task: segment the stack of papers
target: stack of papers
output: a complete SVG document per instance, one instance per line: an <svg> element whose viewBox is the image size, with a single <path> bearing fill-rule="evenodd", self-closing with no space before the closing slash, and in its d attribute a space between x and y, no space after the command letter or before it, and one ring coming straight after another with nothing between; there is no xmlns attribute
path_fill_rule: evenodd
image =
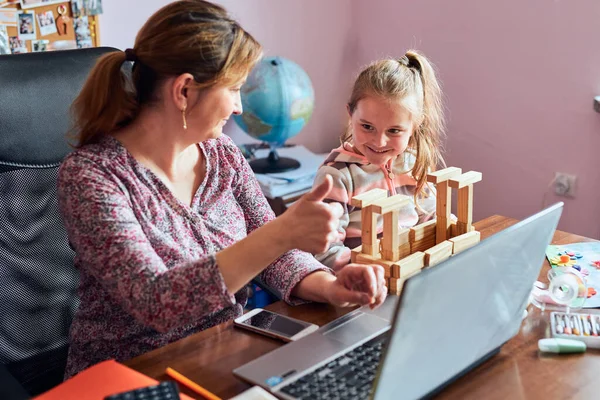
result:
<svg viewBox="0 0 600 400"><path fill-rule="evenodd" d="M301 145L276 149L279 157L285 157L294 159L300 162L300 168L286 172L263 174L255 174L258 181L265 196L272 198L283 196L295 192L311 188L317 171L327 157L327 154L314 154ZM268 157L269 153L269 149L260 149L255 151L254 156L258 158Z"/></svg>

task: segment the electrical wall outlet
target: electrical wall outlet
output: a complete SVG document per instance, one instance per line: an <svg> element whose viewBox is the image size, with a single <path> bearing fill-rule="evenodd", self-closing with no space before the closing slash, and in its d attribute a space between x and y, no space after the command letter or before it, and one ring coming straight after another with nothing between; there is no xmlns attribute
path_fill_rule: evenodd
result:
<svg viewBox="0 0 600 400"><path fill-rule="evenodd" d="M575 197L576 185L577 176L565 173L560 172L556 172L554 183L554 190L555 194L559 196L570 197Z"/></svg>

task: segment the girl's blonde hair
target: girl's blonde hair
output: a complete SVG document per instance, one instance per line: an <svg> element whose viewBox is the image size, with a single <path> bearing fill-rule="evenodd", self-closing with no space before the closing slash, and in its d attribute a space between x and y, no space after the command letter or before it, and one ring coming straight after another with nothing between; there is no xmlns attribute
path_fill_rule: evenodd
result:
<svg viewBox="0 0 600 400"><path fill-rule="evenodd" d="M109 133L130 123L137 115L141 107L157 100L157 87L167 78L189 73L194 77L195 87L203 89L216 85L234 84L242 80L259 60L262 54L262 46L235 21L229 17L225 9L209 2L200 0L180 0L167 5L151 16L138 33L133 49L109 53L100 58L91 72L81 92L72 105L74 121L71 136L77 141L76 148L96 141L100 135ZM131 77L121 70L125 61L134 61Z"/></svg>
<svg viewBox="0 0 600 400"><path fill-rule="evenodd" d="M441 166L445 165L442 155L442 141L445 134L445 128L441 90L432 65L425 56L412 49L399 59L385 59L374 62L366 67L356 79L348 105L349 111L353 114L359 101L369 95L373 95L388 99L400 100L406 108L410 111L416 126L408 144L408 150L415 153L416 159L412 172L413 176L417 182L415 194L415 205L418 199L426 196L427 174ZM352 137L350 125L340 138L342 143L350 141Z"/></svg>

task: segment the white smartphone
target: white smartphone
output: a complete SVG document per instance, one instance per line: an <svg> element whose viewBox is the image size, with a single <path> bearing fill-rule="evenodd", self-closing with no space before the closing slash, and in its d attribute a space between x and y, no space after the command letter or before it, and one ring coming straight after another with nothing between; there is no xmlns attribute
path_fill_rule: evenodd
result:
<svg viewBox="0 0 600 400"><path fill-rule="evenodd" d="M319 328L317 325L289 317L260 308L256 308L234 320L234 325L243 328L272 337L288 342L297 340L315 331Z"/></svg>

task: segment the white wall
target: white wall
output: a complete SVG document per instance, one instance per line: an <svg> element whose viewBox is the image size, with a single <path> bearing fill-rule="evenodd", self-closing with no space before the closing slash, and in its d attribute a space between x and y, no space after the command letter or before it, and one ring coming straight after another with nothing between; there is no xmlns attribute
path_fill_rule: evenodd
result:
<svg viewBox="0 0 600 400"><path fill-rule="evenodd" d="M292 142L304 144L314 152L326 152L337 145L337 138L345 123L345 106L352 80L361 65L383 56L399 56L409 47L420 49L437 64L447 102L449 120L447 161L451 165L482 171L485 179L476 188L474 216L477 220L496 213L520 219L538 210L544 201L566 200L566 208L559 228L600 239L600 169L597 161L600 144L600 115L592 110L592 96L600 94L600 50L599 41L600 1L596 0L508 0L497 2L477 0L423 0L419 1L371 0L219 0L264 46L267 55L279 55L292 59L307 71L315 86L316 104L312 120ZM135 34L149 16L169 1L163 0L103 0L105 13L101 18L101 42L122 49L133 45ZM579 175L578 193L575 199L558 198L546 189L556 170ZM231 122L225 131L239 142L251 142L251 138Z"/></svg>
<svg viewBox="0 0 600 400"><path fill-rule="evenodd" d="M353 0L355 11L353 25L361 30L357 61L364 62L387 55L399 56L409 47L420 49L436 63L443 85L448 113L447 161L451 165L483 171L483 181L475 186L474 219L478 220L494 213L521 219L539 210L544 200L546 205L561 200L565 200L565 210L558 228L594 238L600 238L600 164L598 160L600 145L600 115L593 110L593 97L600 94L600 0L561 1L557 0L504 0L495 2L478 0L426 0L403 2L388 0L373 2ZM575 174L579 177L576 199L557 197L547 188L556 171Z"/></svg>

